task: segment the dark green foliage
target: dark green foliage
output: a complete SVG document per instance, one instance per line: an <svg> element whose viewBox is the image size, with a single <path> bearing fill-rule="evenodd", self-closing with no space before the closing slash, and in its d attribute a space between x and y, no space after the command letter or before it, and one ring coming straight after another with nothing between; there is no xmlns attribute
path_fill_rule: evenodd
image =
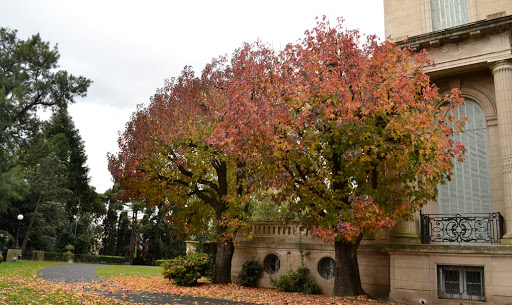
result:
<svg viewBox="0 0 512 305"><path fill-rule="evenodd" d="M193 253L187 256L181 256L164 263L163 270L164 278L174 281L177 285L184 286L191 286L197 284L197 280L203 276L205 276L211 261L210 257L206 254L199 252Z"/></svg>
<svg viewBox="0 0 512 305"><path fill-rule="evenodd" d="M15 200L23 200L30 185L24 181L22 172L26 169L18 163L20 150L28 145L32 138L39 130L40 121L36 112L41 109L47 109L66 108L68 104L73 103L75 98L85 96L91 81L81 76L76 77L58 68L59 53L56 47L51 48L48 42L43 42L39 35L34 35L26 40L18 39L16 31L0 27L0 82L0 212L5 210Z"/></svg>
<svg viewBox="0 0 512 305"><path fill-rule="evenodd" d="M117 228L117 233L116 248L115 255L127 257L129 252L130 239L131 235L131 222L128 216L127 211L122 211L119 216Z"/></svg>
<svg viewBox="0 0 512 305"><path fill-rule="evenodd" d="M263 265L257 261L253 259L252 260L246 261L243 266L241 272L239 276L239 284L243 286L250 287L255 287L257 281L261 276L263 269Z"/></svg>
<svg viewBox="0 0 512 305"><path fill-rule="evenodd" d="M270 278L271 284L276 288L282 291L287 292L300 292L308 294L319 294L319 289L313 279L308 279L307 274L309 273L309 269L304 267L300 267L295 271L291 270L287 272L287 274L280 276L278 280Z"/></svg>
<svg viewBox="0 0 512 305"><path fill-rule="evenodd" d="M166 221L164 217L166 212L163 208L163 204L159 204L156 208L146 208L144 216L141 222L141 227L139 228L140 246L136 256L139 258L139 263L147 265L155 265L155 261L159 259L170 259L181 255L185 255L185 244L182 240L184 236L177 236L174 234L175 230L170 222Z"/></svg>
<svg viewBox="0 0 512 305"><path fill-rule="evenodd" d="M102 204L93 188L89 186L88 172L84 144L66 108L78 97L84 97L91 81L81 76L74 76L63 70L59 70L58 60L60 56L57 48L42 40L38 34L23 40L18 38L16 31L0 27L0 228L8 230L12 236L17 230L16 214L22 214L26 217L20 223L20 242L23 249L55 250L69 243L76 245L76 252L87 253L92 245L90 229L95 217L104 212ZM47 122L42 122L36 113L41 110L52 110L52 118ZM81 224L89 229L80 232ZM94 217L87 216L86 212L94 213Z"/></svg>
<svg viewBox="0 0 512 305"><path fill-rule="evenodd" d="M54 146L58 157L64 165L64 174L66 178L65 187L71 192L69 200L66 201L66 210L71 221L77 214L89 212L97 215L106 214L105 204L96 198L97 194L89 185L88 168L86 165L87 158L83 141L74 125L74 123L66 108L59 108L53 114L49 121L45 123L43 132L47 141Z"/></svg>
<svg viewBox="0 0 512 305"><path fill-rule="evenodd" d="M8 169L8 165L4 163L5 164L0 164L0 213L5 211L9 205L9 203L17 200L21 200L25 197L29 190L29 185L24 181L23 172L23 168L20 166L14 166Z"/></svg>
<svg viewBox="0 0 512 305"><path fill-rule="evenodd" d="M0 255L2 255L5 259L7 252L7 248L8 250L9 244L15 239L6 231L0 230ZM0 258L0 262L2 261Z"/></svg>
<svg viewBox="0 0 512 305"><path fill-rule="evenodd" d="M65 246L64 249L67 252L64 252L63 257L65 261L72 261L74 257L74 252L73 254L74 248L75 247L70 244L69 244Z"/></svg>
<svg viewBox="0 0 512 305"><path fill-rule="evenodd" d="M103 237L102 242L103 246L100 250L100 254L107 255L114 255L116 252L117 230L117 214L118 212L117 203L111 199L108 195L110 190L105 193L107 195L108 205L108 211L106 217L103 222Z"/></svg>
<svg viewBox="0 0 512 305"><path fill-rule="evenodd" d="M97 238L99 226L94 224L94 219L92 213L84 213L75 220L70 223L60 234L59 245L66 244L64 243L68 242L75 245L75 253L84 254L89 254L92 246Z"/></svg>
<svg viewBox="0 0 512 305"><path fill-rule="evenodd" d="M215 277L215 270L217 247L217 242L215 241L203 241L205 242L200 242L197 248L197 251L200 252L207 254L208 256L212 258L212 259L209 266L205 276L206 277L210 279L214 279Z"/></svg>

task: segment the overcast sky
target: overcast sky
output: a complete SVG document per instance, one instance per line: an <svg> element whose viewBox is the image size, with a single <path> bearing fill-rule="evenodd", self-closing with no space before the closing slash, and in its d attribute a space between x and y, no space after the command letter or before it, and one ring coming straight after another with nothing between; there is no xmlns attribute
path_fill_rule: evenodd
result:
<svg viewBox="0 0 512 305"><path fill-rule="evenodd" d="M86 98L79 98L70 108L70 112L85 144L90 171L91 183L98 192L103 192L112 186L112 179L107 167L107 152L116 152L118 133L123 130L137 104L146 104L157 89L163 86L165 78L177 77L185 65L192 65L197 75L212 58L231 53L245 42L253 42L258 39L268 43L278 50L302 37L305 30L310 29L315 25L315 17L326 15L334 22L336 17L344 17L347 27L360 29L362 33L384 36L383 0L338 0L290 1L286 0L234 1L207 0L185 1L165 1L161 0L131 1L90 0L86 1L57 0L0 0L0 26L18 30L18 37L24 39L39 32L43 40L59 46L61 68L75 75L82 75L93 81Z"/></svg>

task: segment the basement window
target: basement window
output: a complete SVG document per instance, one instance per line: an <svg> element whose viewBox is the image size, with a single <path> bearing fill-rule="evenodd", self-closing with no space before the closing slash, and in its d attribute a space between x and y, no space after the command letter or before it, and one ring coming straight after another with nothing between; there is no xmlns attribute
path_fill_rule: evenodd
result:
<svg viewBox="0 0 512 305"><path fill-rule="evenodd" d="M478 301L485 301L484 267L464 266L450 266L438 265L437 269L438 281L438 297L444 299L462 299Z"/></svg>
<svg viewBox="0 0 512 305"><path fill-rule="evenodd" d="M267 256L264 261L264 267L265 271L269 274L274 274L278 272L280 268L280 262L279 258L275 255L273 254L271 254Z"/></svg>
<svg viewBox="0 0 512 305"><path fill-rule="evenodd" d="M332 258L328 257L324 257L319 261L318 266L318 271L321 277L325 279L330 279L334 277L335 271L335 262Z"/></svg>

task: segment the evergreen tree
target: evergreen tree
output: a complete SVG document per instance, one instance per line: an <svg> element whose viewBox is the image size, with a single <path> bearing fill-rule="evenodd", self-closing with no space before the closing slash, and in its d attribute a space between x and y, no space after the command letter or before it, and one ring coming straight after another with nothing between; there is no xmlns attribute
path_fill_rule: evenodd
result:
<svg viewBox="0 0 512 305"><path fill-rule="evenodd" d="M101 201L97 200L97 194L89 185L89 176L88 178L89 169L86 165L87 158L83 141L77 129L75 128L74 123L66 108L60 108L54 112L51 118L45 125L44 132L47 139L57 147L60 160L65 164L65 172L67 180L67 187L72 193L71 197L66 203L66 209L70 222L77 217L79 213L84 213L91 212L100 215L105 213L105 205Z"/></svg>
<svg viewBox="0 0 512 305"><path fill-rule="evenodd" d="M15 31L0 27L0 187L0 212L5 211L8 205L15 200L20 200L28 194L29 184L24 178L24 168L18 164L20 150L31 141L30 136L38 131L39 120L35 112L40 109L59 107L64 108L76 98L85 96L91 81L81 76L76 77L63 70L58 69L59 54L56 46L51 48L48 42L42 41L39 35L35 35L25 40L18 39Z"/></svg>
<svg viewBox="0 0 512 305"><path fill-rule="evenodd" d="M46 237L52 237L51 232L58 233L62 227L66 224L66 220L59 217L60 213L48 214L47 211L59 210L63 210L63 203L69 199L71 193L66 186L65 164L57 157L57 149L52 143L45 140L41 133L33 136L29 145L21 151L20 158L20 163L24 168L24 179L30 186L30 190L27 196L16 204L26 217L27 221L23 222L24 226L23 235L22 250L26 249L29 240L37 240L32 238L35 227L39 233L43 233L42 228L46 228Z"/></svg>
<svg viewBox="0 0 512 305"><path fill-rule="evenodd" d="M103 222L103 230L102 247L99 254L108 255L116 255L116 248L118 231L117 228L118 213L122 208L121 204L113 198L114 191L112 189L108 189L104 195L108 203L108 209L106 217Z"/></svg>
<svg viewBox="0 0 512 305"><path fill-rule="evenodd" d="M183 236L177 236L176 229L172 227L172 224L165 219L166 212L161 203L158 207L152 208L146 208L145 212L139 232L142 237L141 258L141 264L153 265L157 259L167 259L176 257L181 255L185 255L185 244L183 240Z"/></svg>
<svg viewBox="0 0 512 305"><path fill-rule="evenodd" d="M127 211L122 211L119 216L117 228L118 228L117 233L116 252L115 250L116 255L123 256L127 257L129 253L130 240L131 234L131 223Z"/></svg>

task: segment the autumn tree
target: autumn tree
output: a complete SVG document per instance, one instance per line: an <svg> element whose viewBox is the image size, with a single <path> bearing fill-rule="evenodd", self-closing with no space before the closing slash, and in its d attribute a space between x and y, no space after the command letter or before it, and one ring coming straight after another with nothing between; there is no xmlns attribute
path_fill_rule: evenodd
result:
<svg viewBox="0 0 512 305"><path fill-rule="evenodd" d="M167 203L173 207L175 212L167 217L176 227L182 229L184 233L192 234L206 229L212 214L218 220L222 219L229 206L228 196L237 185L233 183L234 165L222 153L207 144L206 139L211 133L214 123L211 108L204 96L205 88L200 79L196 77L190 68L186 68L178 79L171 80L152 100L148 108L138 110L132 117L119 141L120 151L118 155L109 157L109 167L113 175L125 191L125 199L143 201L147 204ZM216 262L215 283L230 283L231 261L234 250L233 242L223 236L228 227L219 223L217 230L218 247Z"/></svg>
<svg viewBox="0 0 512 305"><path fill-rule="evenodd" d="M456 91L445 97L440 97L436 88L422 70L430 64L425 52L413 53L407 49L401 49L388 41L379 44L375 37L368 37L366 42L362 42L358 32L344 29L342 21L333 27L324 19L298 43L289 46L281 53L280 68L282 79L281 93L274 102L279 109L279 122L274 125L274 150L277 159L274 165L287 172L287 184L281 189L292 197L290 208L298 214L301 225L310 229L314 236L329 243L335 243L335 273L334 296L363 295L356 252L364 234L370 234L393 227L397 221L410 219L418 207L436 198L437 185L451 174L453 157L462 157L464 148L452 140L451 135L461 130L463 123L452 116L455 107L463 102Z"/></svg>

